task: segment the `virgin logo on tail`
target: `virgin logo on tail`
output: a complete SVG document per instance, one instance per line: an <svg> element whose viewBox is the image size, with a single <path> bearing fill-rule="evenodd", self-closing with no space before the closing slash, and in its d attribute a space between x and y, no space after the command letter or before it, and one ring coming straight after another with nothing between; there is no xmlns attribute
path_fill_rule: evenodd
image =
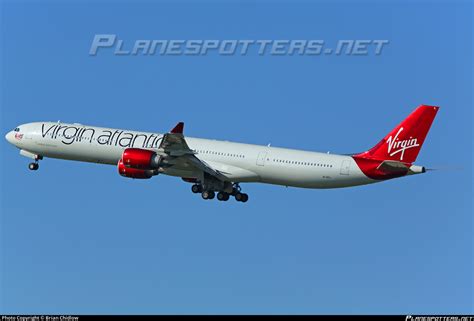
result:
<svg viewBox="0 0 474 321"><path fill-rule="evenodd" d="M390 136L387 140L388 148L388 152L389 156L393 156L397 154L398 153L400 153L400 160L403 160L403 158L405 150L416 147L420 146L417 141L417 138L414 138L410 137L409 139L401 140L398 139L399 134L405 129L402 126L398 131L395 137Z"/></svg>

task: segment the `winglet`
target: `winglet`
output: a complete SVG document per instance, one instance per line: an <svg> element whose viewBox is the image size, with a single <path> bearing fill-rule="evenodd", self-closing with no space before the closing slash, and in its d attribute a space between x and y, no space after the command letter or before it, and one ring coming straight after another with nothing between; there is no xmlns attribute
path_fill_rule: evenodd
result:
<svg viewBox="0 0 474 321"><path fill-rule="evenodd" d="M174 134L182 134L183 132L184 127L184 123L183 122L179 122L170 132Z"/></svg>

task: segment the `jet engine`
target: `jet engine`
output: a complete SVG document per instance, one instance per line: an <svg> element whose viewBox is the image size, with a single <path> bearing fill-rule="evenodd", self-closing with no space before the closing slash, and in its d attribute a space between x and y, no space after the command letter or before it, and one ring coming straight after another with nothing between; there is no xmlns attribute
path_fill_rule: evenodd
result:
<svg viewBox="0 0 474 321"><path fill-rule="evenodd" d="M161 157L156 154L155 152L148 150L136 148L128 148L123 151L122 157L122 161L124 166L130 168L144 170L150 170L159 169L161 161Z"/></svg>
<svg viewBox="0 0 474 321"><path fill-rule="evenodd" d="M133 168L125 166L122 160L123 159L120 159L117 166L119 174L122 176L130 178L139 179L148 179L152 177L153 176L158 174L158 170L145 170Z"/></svg>

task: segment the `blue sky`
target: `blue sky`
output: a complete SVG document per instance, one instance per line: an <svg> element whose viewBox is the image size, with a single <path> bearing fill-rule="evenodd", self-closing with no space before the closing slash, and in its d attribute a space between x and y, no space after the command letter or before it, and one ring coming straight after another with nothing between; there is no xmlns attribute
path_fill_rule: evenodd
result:
<svg viewBox="0 0 474 321"><path fill-rule="evenodd" d="M44 159L38 172L27 171L28 159L21 157L16 149L2 139L1 176L0 313L444 313L473 313L472 128L472 5L468 2L296 2L292 1L200 2L38 2L7 1L1 3L1 126L3 134L24 122L50 120L156 132L165 132L181 120L186 122L186 135L335 153L359 152L369 148L421 103L442 106L416 163L443 170L368 186L335 190L310 190L251 184L242 186L251 197L248 203L205 201L190 192L190 185L172 177L160 176L146 182L121 178L112 166ZM91 58L88 54L94 34L112 33L129 42L139 39L322 39L331 44L340 39L388 39L390 43L380 56L257 56L116 56L106 50Z"/></svg>

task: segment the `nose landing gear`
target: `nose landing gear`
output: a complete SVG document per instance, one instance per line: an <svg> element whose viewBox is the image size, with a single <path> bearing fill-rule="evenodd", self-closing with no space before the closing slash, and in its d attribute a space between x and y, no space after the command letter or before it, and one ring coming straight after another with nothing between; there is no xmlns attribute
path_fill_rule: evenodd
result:
<svg viewBox="0 0 474 321"><path fill-rule="evenodd" d="M28 166L29 170L35 171L38 170L39 166L38 162L32 162L31 164L30 162Z"/></svg>
<svg viewBox="0 0 474 321"><path fill-rule="evenodd" d="M35 155L34 160L35 161L31 163L30 162L28 166L29 170L35 171L39 169L39 160L43 159L43 157L39 155Z"/></svg>

